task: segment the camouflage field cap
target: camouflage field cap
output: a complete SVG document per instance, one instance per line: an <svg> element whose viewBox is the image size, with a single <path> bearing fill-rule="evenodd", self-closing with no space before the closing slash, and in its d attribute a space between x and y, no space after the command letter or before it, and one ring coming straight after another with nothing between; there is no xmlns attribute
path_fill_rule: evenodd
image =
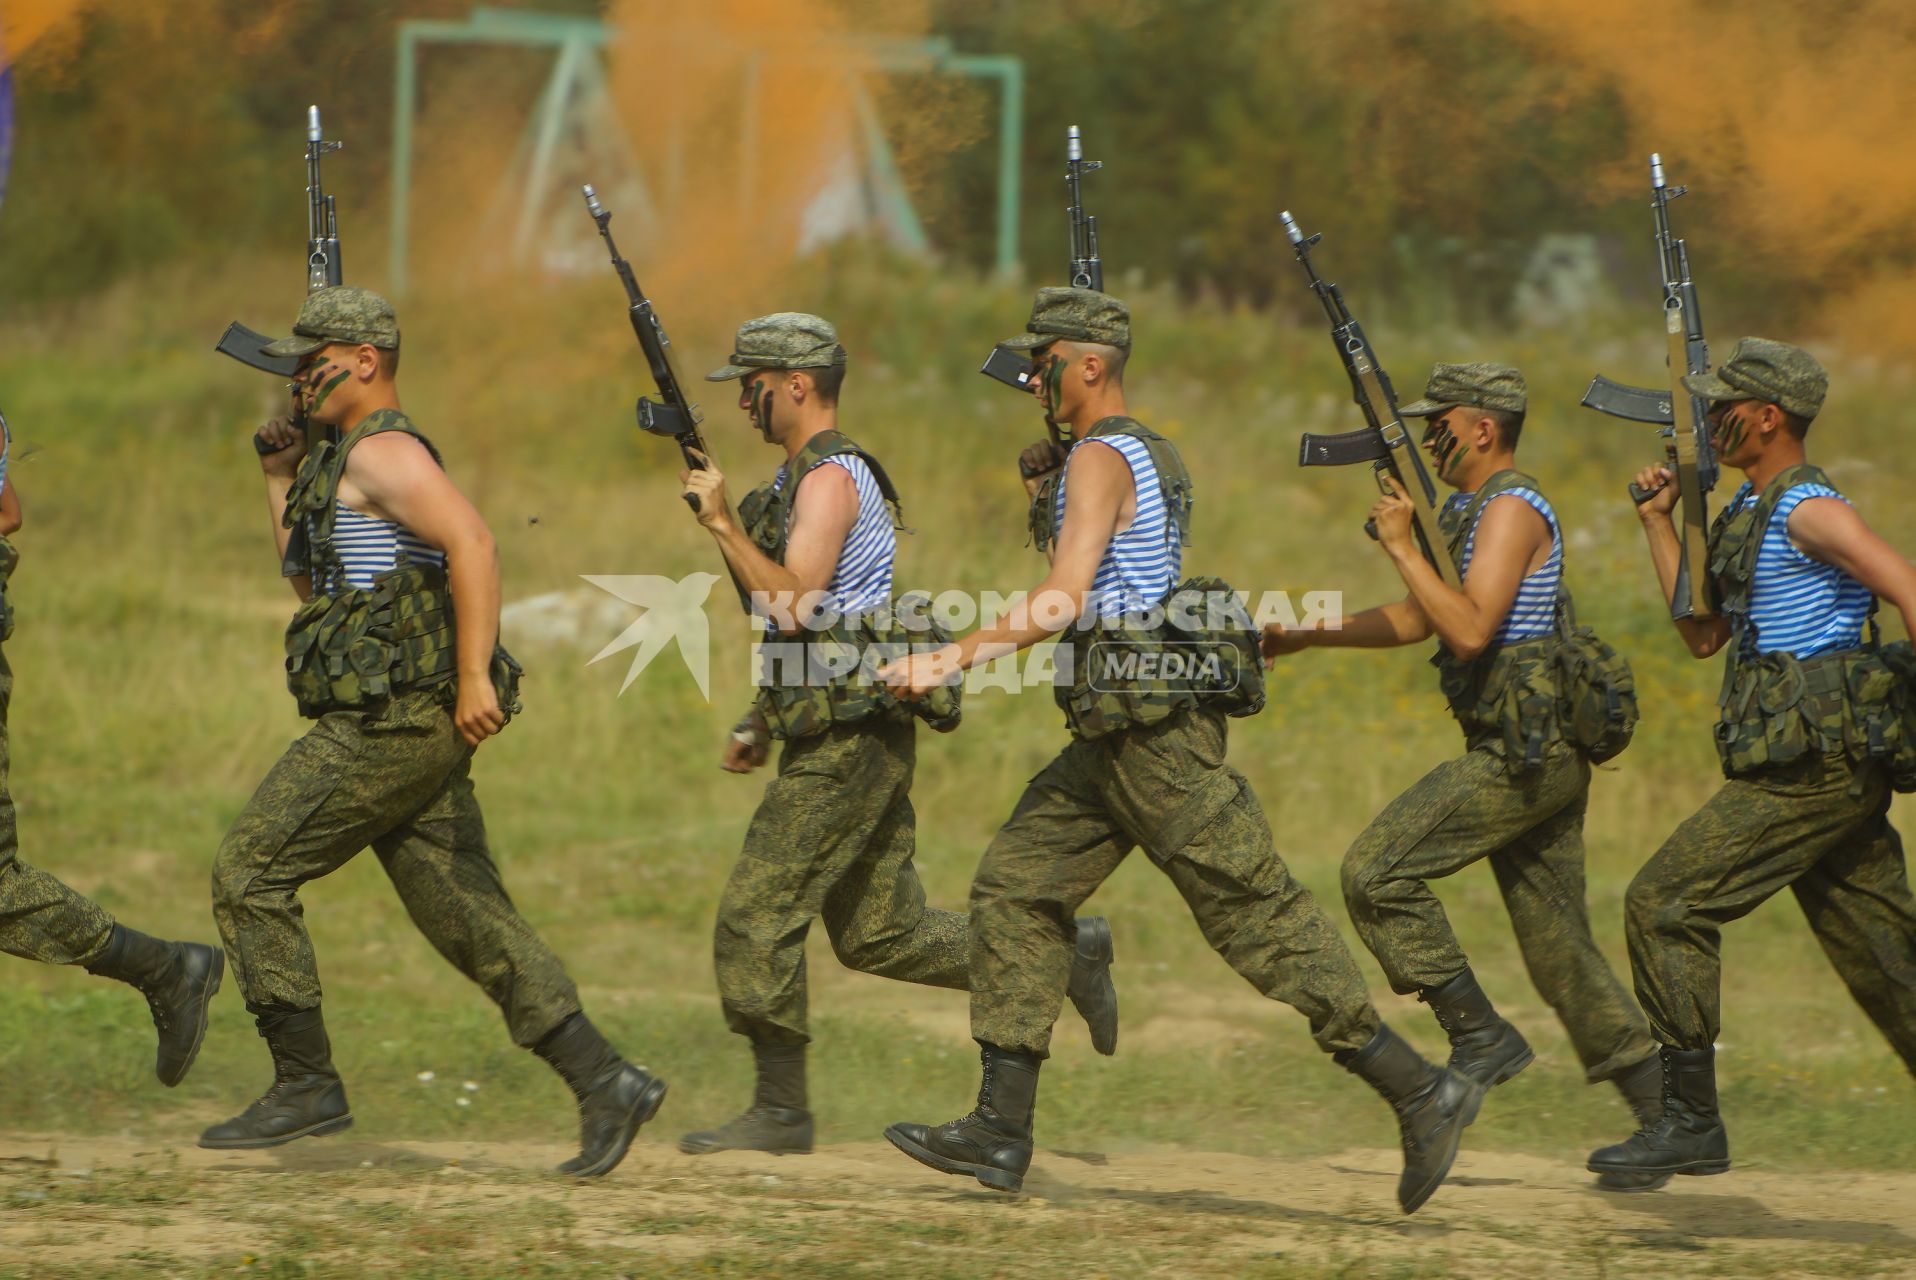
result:
<svg viewBox="0 0 1916 1280"><path fill-rule="evenodd" d="M1100 344L1128 350L1131 345L1128 308L1124 302L1101 292L1073 287L1047 287L1039 290L1034 301L1026 333L999 343L1003 347L1016 350L1029 350L1060 339Z"/></svg>
<svg viewBox="0 0 1916 1280"><path fill-rule="evenodd" d="M392 304L383 297L358 286L328 286L310 293L301 306L291 337L276 340L261 349L264 355L302 358L332 343L368 344L385 350L398 350L401 336Z"/></svg>
<svg viewBox="0 0 1916 1280"><path fill-rule="evenodd" d="M1801 419L1813 419L1821 409L1828 389L1828 373L1809 353L1792 345L1755 336L1738 339L1727 361L1714 373L1686 375L1681 379L1686 388L1707 401L1758 400L1776 404Z"/></svg>
<svg viewBox="0 0 1916 1280"><path fill-rule="evenodd" d="M1463 405L1511 413L1525 413L1527 404L1526 382L1520 371L1509 365L1478 362L1474 363L1438 363L1433 366L1423 398L1399 408L1403 417L1426 417L1441 414L1453 407Z"/></svg>
<svg viewBox="0 0 1916 1280"><path fill-rule="evenodd" d="M760 368L787 369L820 368L846 364L847 356L833 324L814 314L782 311L747 321L738 328L730 363L706 375L707 381L730 381Z"/></svg>

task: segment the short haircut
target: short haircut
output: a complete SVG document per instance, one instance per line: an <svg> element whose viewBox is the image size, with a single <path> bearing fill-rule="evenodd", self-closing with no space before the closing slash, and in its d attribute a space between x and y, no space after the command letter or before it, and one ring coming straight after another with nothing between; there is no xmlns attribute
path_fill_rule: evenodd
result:
<svg viewBox="0 0 1916 1280"><path fill-rule="evenodd" d="M1492 421L1496 427L1502 447L1514 451L1518 444L1526 415L1524 411L1507 411L1480 407L1477 412Z"/></svg>
<svg viewBox="0 0 1916 1280"><path fill-rule="evenodd" d="M1113 385L1122 386L1129 353L1128 349L1100 343L1078 341L1072 343L1081 353L1098 355L1104 366L1105 374Z"/></svg>
<svg viewBox="0 0 1916 1280"><path fill-rule="evenodd" d="M815 393L824 405L835 406L838 402L840 393L847 371L847 365L843 362L831 365L807 368L802 371L810 376Z"/></svg>
<svg viewBox="0 0 1916 1280"><path fill-rule="evenodd" d="M396 377L400 363L400 351L398 347L388 348L375 348L378 352L378 368L381 374L389 379Z"/></svg>
<svg viewBox="0 0 1916 1280"><path fill-rule="evenodd" d="M1813 417L1805 417L1791 412L1778 405L1778 409L1782 413L1785 427L1795 439L1801 440L1805 436L1813 421Z"/></svg>

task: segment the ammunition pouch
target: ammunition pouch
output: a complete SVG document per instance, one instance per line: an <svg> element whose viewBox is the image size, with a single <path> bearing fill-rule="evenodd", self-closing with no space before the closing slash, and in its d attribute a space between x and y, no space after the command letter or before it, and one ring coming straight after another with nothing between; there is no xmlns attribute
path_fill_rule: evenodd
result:
<svg viewBox="0 0 1916 1280"><path fill-rule="evenodd" d="M1593 763L1602 764L1618 756L1630 744L1639 715L1632 670L1622 655L1587 626L1577 625L1566 616L1560 620L1556 651L1557 709L1560 733Z"/></svg>
<svg viewBox="0 0 1916 1280"><path fill-rule="evenodd" d="M796 636L768 638L766 645L778 646L771 652L760 650L760 686L756 705L776 740L802 738L877 716L901 719L916 716L937 732L953 731L961 721L962 684L941 685L918 699L902 700L875 675L878 668L898 658L942 648L953 640L949 630L929 613L929 597L914 591L871 613L836 618L831 624Z"/></svg>
<svg viewBox="0 0 1916 1280"><path fill-rule="evenodd" d="M1147 615L1120 615L1079 623L1061 644L1065 649L1053 694L1075 739L1092 740L1116 731L1158 724L1182 709L1203 706L1238 718L1258 713L1266 702L1257 631L1229 585L1214 577L1189 578Z"/></svg>
<svg viewBox="0 0 1916 1280"><path fill-rule="evenodd" d="M452 603L443 568L429 564L407 564L375 577L372 586L312 597L295 613L285 636L287 681L303 715L314 718L331 711L369 708L397 693L454 683L457 667ZM510 712L516 701L517 665L502 649L495 657L495 672L505 676L514 701L501 698L501 709ZM508 667L500 673L500 656Z"/></svg>
<svg viewBox="0 0 1916 1280"><path fill-rule="evenodd" d="M1733 658L1721 695L1715 745L1726 777L1742 777L1812 757L1842 754L1858 772L1875 763L1888 769L1896 790L1916 789L1916 662L1906 642L1879 649L1872 647L1830 652L1803 659L1782 652Z"/></svg>
<svg viewBox="0 0 1916 1280"><path fill-rule="evenodd" d="M8 641L13 633L15 618L10 589L10 580L18 564L19 552L7 537L0 535L0 642Z"/></svg>
<svg viewBox="0 0 1916 1280"><path fill-rule="evenodd" d="M1498 647L1469 661L1461 660L1441 645L1430 661L1438 669L1440 688L1470 747L1493 743L1501 749L1507 772L1515 776L1541 766L1548 745L1563 738L1558 712L1557 637L1551 636Z"/></svg>

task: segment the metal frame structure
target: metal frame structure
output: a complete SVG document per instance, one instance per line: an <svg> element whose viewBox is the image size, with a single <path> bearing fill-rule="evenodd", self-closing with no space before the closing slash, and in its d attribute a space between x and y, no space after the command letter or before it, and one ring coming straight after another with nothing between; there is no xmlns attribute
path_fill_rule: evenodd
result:
<svg viewBox="0 0 1916 1280"><path fill-rule="evenodd" d="M402 294L407 285L415 121L418 109L420 50L429 45L503 46L554 50L555 62L520 146L519 167L525 171L513 241L515 252L526 252L551 190L553 168L568 114L579 105L607 102L603 52L619 33L598 19L478 7L463 20L408 20L398 30L389 245L389 289ZM1014 271L1018 258L1020 176L1023 136L1023 65L1018 57L955 54L945 39L846 38L843 72L854 79L852 101L873 176L886 193L893 222L911 247L925 248L923 229L907 196L869 95L855 77L861 68L890 73L925 71L996 80L1000 86L997 213L995 267L1001 274ZM757 83L765 54L755 53L745 60L745 118L749 129L757 120ZM639 190L636 213L641 217L656 217L649 190ZM754 165L741 166L742 199L750 201ZM606 110L601 126L617 135L617 116ZM749 155L753 141L749 132L743 143Z"/></svg>

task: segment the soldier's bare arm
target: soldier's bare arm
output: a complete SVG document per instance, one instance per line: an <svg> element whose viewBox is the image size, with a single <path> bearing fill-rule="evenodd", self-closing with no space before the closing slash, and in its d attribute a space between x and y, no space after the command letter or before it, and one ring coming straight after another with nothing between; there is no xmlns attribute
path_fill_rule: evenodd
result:
<svg viewBox="0 0 1916 1280"><path fill-rule="evenodd" d="M1326 619L1311 627L1287 627L1276 623L1268 624L1262 631L1261 648L1268 667L1275 658L1313 647L1388 648L1422 642L1433 634L1430 621L1414 598L1407 598L1367 609L1341 619Z"/></svg>
<svg viewBox="0 0 1916 1280"><path fill-rule="evenodd" d="M446 555L448 585L453 598L457 640L458 692L453 721L473 746L503 728L504 720L491 679L491 662L498 636L501 587L497 544L485 521L417 439L401 431L369 436L355 446L348 458L342 497L353 507L361 495L369 512L395 520Z"/></svg>
<svg viewBox="0 0 1916 1280"><path fill-rule="evenodd" d="M1831 497L1812 497L1801 501L1791 513L1787 528L1789 536L1807 556L1845 571L1881 599L1890 603L1900 611L1909 634L1916 638L1916 567L1876 533L1847 502Z"/></svg>
<svg viewBox="0 0 1916 1280"><path fill-rule="evenodd" d="M262 425L255 433L260 440L277 448L259 458L266 483L270 517L278 556L284 559L291 533L283 524L287 497L299 466L306 453L307 437L284 418L275 418ZM305 601L312 596L312 584L308 575L300 574L286 579L300 600Z"/></svg>
<svg viewBox="0 0 1916 1280"><path fill-rule="evenodd" d="M1488 648L1507 618L1524 577L1548 561L1552 538L1548 521L1527 502L1513 496L1490 500L1477 523L1469 568L1461 592L1446 584L1408 534L1408 503L1396 498L1405 510L1403 537L1384 542L1412 597L1441 641L1458 657L1469 661ZM1386 523L1379 519L1380 540L1385 537Z"/></svg>
<svg viewBox="0 0 1916 1280"><path fill-rule="evenodd" d="M752 596L756 610L769 615L783 635L800 631L804 610L798 605L808 593L823 592L829 585L841 550L859 512L856 484L847 469L835 465L815 467L801 478L793 500L791 527L784 564L776 562L753 543L733 517L726 494L724 474L708 461L704 470L680 472L684 491L699 497L698 521L712 534L739 584Z"/></svg>
<svg viewBox="0 0 1916 1280"><path fill-rule="evenodd" d="M10 536L23 526L23 510L14 480L10 475L3 488L0 488L0 536Z"/></svg>
<svg viewBox="0 0 1916 1280"><path fill-rule="evenodd" d="M895 687L919 695L942 683L954 673L1028 647L1068 627L1084 610L1099 565L1135 492L1132 471L1122 455L1112 448L1077 449L1072 456L1067 506L1048 575L1000 618L939 651L915 655L883 667L878 674Z"/></svg>
<svg viewBox="0 0 1916 1280"><path fill-rule="evenodd" d="M1640 490L1654 490L1650 498L1638 505L1637 510L1644 529L1666 607L1673 603L1682 548L1671 517L1681 493L1675 470L1661 465L1642 469L1634 480ZM1695 658L1707 658L1716 653L1731 637L1728 619L1715 617L1707 619L1673 619L1673 623Z"/></svg>

